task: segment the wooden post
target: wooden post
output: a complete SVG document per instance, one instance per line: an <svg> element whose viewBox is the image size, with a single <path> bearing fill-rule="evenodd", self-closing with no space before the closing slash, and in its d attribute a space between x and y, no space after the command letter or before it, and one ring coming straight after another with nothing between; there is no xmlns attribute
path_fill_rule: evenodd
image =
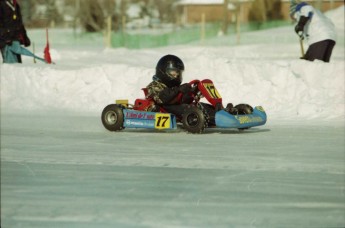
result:
<svg viewBox="0 0 345 228"><path fill-rule="evenodd" d="M111 16L108 16L107 19L107 23L106 38L106 45L109 49L112 45L111 44L111 37L112 25Z"/></svg>
<svg viewBox="0 0 345 228"><path fill-rule="evenodd" d="M239 44L240 44L241 30L241 23L242 9L242 5L239 1L236 5L236 35L237 39L236 43Z"/></svg>
<svg viewBox="0 0 345 228"><path fill-rule="evenodd" d="M224 16L223 21L223 33L225 36L228 32L228 10L229 0L224 0L223 5L223 15L224 13L223 18Z"/></svg>
<svg viewBox="0 0 345 228"><path fill-rule="evenodd" d="M74 36L76 39L77 31L77 25L80 12L80 0L75 0L75 11L73 23L73 30Z"/></svg>
<svg viewBox="0 0 345 228"><path fill-rule="evenodd" d="M122 17L122 44L125 48L127 44L125 43L127 43L126 40L126 17L124 14Z"/></svg>
<svg viewBox="0 0 345 228"><path fill-rule="evenodd" d="M35 56L35 43L33 41L32 45L33 43L33 53ZM37 58L33 57L33 61L36 65L36 59Z"/></svg>
<svg viewBox="0 0 345 228"><path fill-rule="evenodd" d="M126 27L126 16L122 16L122 33L125 33Z"/></svg>
<svg viewBox="0 0 345 228"><path fill-rule="evenodd" d="M205 28L206 18L205 13L202 13L201 18L201 27L200 42L203 43L204 43L205 37Z"/></svg>

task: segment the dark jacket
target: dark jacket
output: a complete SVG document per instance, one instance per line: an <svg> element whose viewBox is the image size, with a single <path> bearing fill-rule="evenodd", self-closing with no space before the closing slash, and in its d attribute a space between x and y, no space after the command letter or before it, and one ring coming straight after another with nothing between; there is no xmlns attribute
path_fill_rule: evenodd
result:
<svg viewBox="0 0 345 228"><path fill-rule="evenodd" d="M180 91L179 92L179 87L174 87L170 88L168 87L163 83L158 80L154 77L154 80L146 87L148 92L147 97L152 98L155 102L156 104L161 105L165 105L174 104L178 103L176 99Z"/></svg>
<svg viewBox="0 0 345 228"><path fill-rule="evenodd" d="M19 41L22 45L29 46L30 44L30 40L27 36L25 28L23 24L22 17L19 4L10 0L0 0L0 48L3 48L6 44L10 44L14 41Z"/></svg>

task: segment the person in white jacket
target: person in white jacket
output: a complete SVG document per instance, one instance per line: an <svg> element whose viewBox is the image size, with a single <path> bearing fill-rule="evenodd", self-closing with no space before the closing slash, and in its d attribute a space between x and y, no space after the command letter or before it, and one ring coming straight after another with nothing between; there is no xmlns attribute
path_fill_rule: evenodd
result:
<svg viewBox="0 0 345 228"><path fill-rule="evenodd" d="M321 60L325 62L329 62L332 54L333 49L336 43L336 34L335 27L331 20L319 11L310 5L304 2L300 2L299 0L290 0L290 14L291 18L297 22L295 28L295 32L299 35L302 40L306 38L309 46L306 53L302 58L310 61L314 61L316 59Z"/></svg>

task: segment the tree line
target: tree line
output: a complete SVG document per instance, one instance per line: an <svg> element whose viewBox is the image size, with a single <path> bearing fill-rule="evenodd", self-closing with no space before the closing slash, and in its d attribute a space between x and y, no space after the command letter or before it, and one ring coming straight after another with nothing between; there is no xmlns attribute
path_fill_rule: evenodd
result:
<svg viewBox="0 0 345 228"><path fill-rule="evenodd" d="M21 5L24 20L28 27L66 26L81 27L90 32L102 31L106 25L106 18L111 18L112 25L112 29L116 31L122 28L126 22L129 22L128 11L131 4L136 4L140 6L140 17L154 18L158 20L162 23L176 23L178 15L182 12L178 12L175 5L179 0L17 0ZM280 11L281 5L281 0L253 0L251 10L249 16L249 21L263 22L274 19L275 20L283 19ZM224 0L224 8L230 3L238 4L239 0ZM224 20L226 24L228 22Z"/></svg>

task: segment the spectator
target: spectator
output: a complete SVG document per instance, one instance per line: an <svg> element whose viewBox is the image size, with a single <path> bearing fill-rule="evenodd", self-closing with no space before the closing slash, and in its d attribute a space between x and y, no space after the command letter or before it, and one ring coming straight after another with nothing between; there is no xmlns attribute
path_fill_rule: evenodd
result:
<svg viewBox="0 0 345 228"><path fill-rule="evenodd" d="M299 0L290 0L290 17L298 23L295 27L295 32L299 35L302 41L305 37L309 45L306 54L302 58L310 61L314 61L316 59L321 60L325 62L329 62L333 49L335 45L336 35L335 27L329 18L328 18L318 10L314 8L310 5L304 2L300 2Z"/></svg>
<svg viewBox="0 0 345 228"><path fill-rule="evenodd" d="M19 4L16 0L0 0L0 46L2 58L4 63L22 63L21 54L21 50L20 45L24 45L26 47L30 46L31 42L27 35L26 30L23 24L22 17Z"/></svg>

